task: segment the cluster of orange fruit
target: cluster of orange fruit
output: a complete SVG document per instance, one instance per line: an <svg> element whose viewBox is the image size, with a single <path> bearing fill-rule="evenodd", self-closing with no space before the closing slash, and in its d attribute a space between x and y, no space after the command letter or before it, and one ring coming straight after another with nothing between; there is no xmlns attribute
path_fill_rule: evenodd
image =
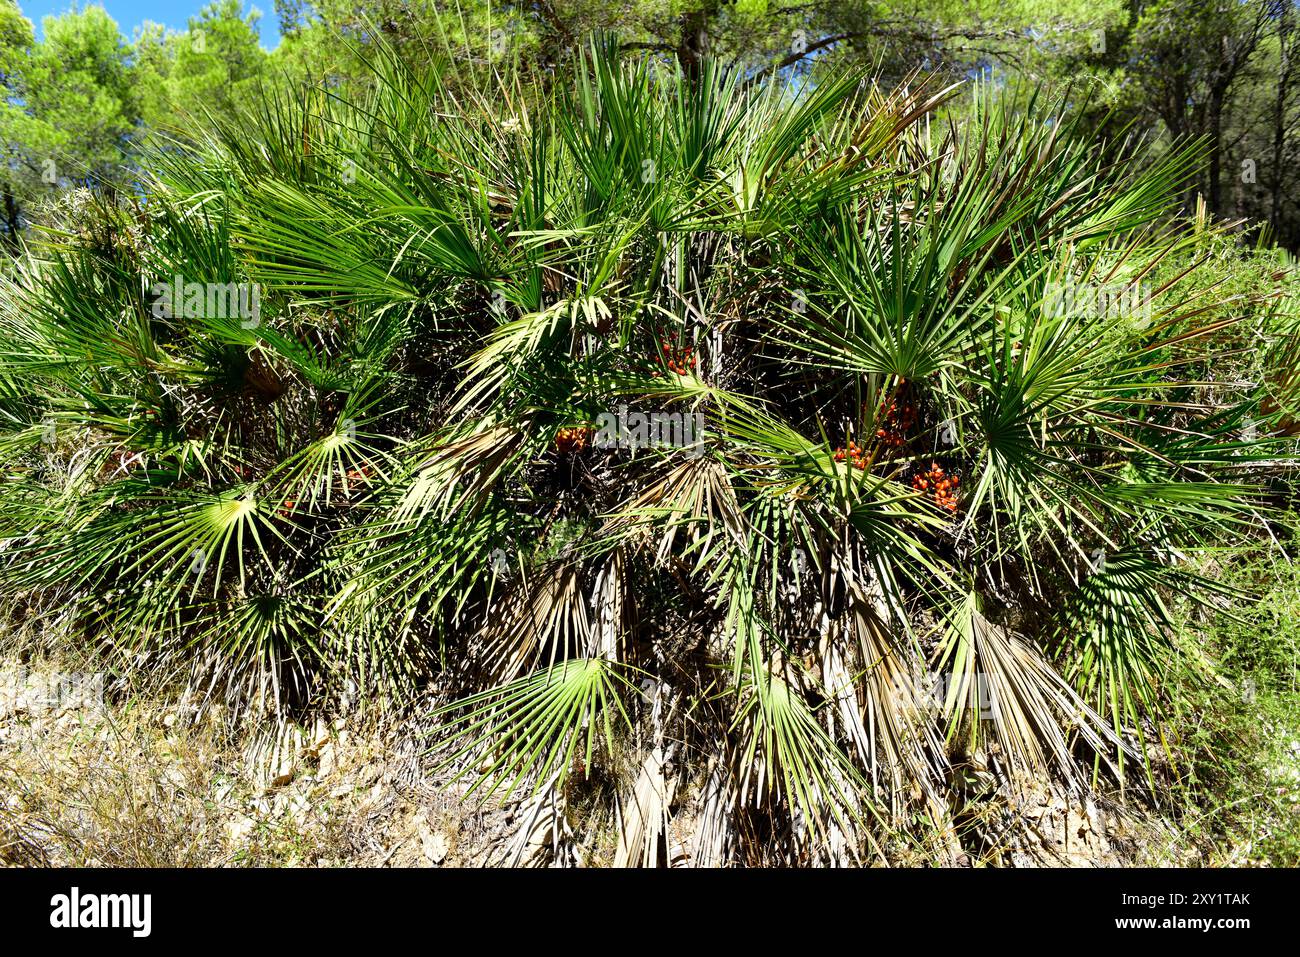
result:
<svg viewBox="0 0 1300 957"><path fill-rule="evenodd" d="M922 492L932 492L934 504L938 507L950 511L957 511L957 487L960 481L957 475L946 475L944 469L933 461L929 471L916 475L912 482L913 488Z"/></svg>
<svg viewBox="0 0 1300 957"><path fill-rule="evenodd" d="M875 434L887 448L901 448L906 441L906 435L914 426L916 419L916 406L905 401L899 406L899 399L892 399L884 409L883 421Z"/></svg>
<svg viewBox="0 0 1300 957"><path fill-rule="evenodd" d="M679 375L693 374L697 364L697 359L694 354L693 348L688 346L677 348L672 341L666 338L662 338L660 343L665 359L665 363L670 370Z"/></svg>
<svg viewBox="0 0 1300 957"><path fill-rule="evenodd" d="M350 491L352 483L363 485L367 483L372 474L370 467L363 464L360 468L346 470L344 486L346 491Z"/></svg>
<svg viewBox="0 0 1300 957"><path fill-rule="evenodd" d="M868 455L865 449L850 441L847 448L838 448L834 454L834 460L838 462L848 459L853 466L866 470L868 463Z"/></svg>
<svg viewBox="0 0 1300 957"><path fill-rule="evenodd" d="M584 449L587 445L593 429L575 426L562 428L558 432L555 440L558 450L564 453L578 452Z"/></svg>

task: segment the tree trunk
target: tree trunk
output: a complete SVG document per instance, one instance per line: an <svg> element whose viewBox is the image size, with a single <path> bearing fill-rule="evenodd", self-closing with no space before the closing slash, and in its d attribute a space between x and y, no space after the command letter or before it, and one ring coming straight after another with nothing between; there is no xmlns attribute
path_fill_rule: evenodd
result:
<svg viewBox="0 0 1300 957"><path fill-rule="evenodd" d="M681 19L681 26L676 54L681 70L693 87L698 83L703 59L709 52L708 26L717 12L718 4L717 0L703 0L698 8L684 14Z"/></svg>
<svg viewBox="0 0 1300 957"><path fill-rule="evenodd" d="M1270 221L1276 237L1280 236L1284 150L1285 144L1285 118L1290 70L1288 46L1287 42L1290 29L1290 2L1282 7L1278 23L1279 53L1279 73L1274 112L1273 146L1271 172L1271 192Z"/></svg>
<svg viewBox="0 0 1300 957"><path fill-rule="evenodd" d="M19 216L19 208L15 197L10 190L6 189L4 193L4 216L6 245L16 252L18 246Z"/></svg>
<svg viewBox="0 0 1300 957"><path fill-rule="evenodd" d="M1216 217L1222 215L1221 183L1222 163L1222 146L1221 141L1222 115L1225 93L1223 89L1216 87L1211 90L1207 105L1206 121L1209 135L1208 200L1211 213Z"/></svg>

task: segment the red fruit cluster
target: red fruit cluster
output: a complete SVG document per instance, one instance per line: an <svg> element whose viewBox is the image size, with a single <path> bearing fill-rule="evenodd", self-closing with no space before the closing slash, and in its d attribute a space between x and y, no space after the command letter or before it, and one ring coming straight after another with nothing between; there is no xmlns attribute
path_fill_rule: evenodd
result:
<svg viewBox="0 0 1300 957"><path fill-rule="evenodd" d="M912 482L913 488L924 493L931 493L936 506L951 512L957 510L957 487L959 483L959 475L946 475L944 469L933 461L930 470L916 475Z"/></svg>
<svg viewBox="0 0 1300 957"><path fill-rule="evenodd" d="M906 441L907 433L915 426L917 412L915 405L901 398L892 399L884 408L882 420L875 434L883 445L889 448L901 448Z"/></svg>
<svg viewBox="0 0 1300 957"><path fill-rule="evenodd" d="M372 472L369 466L363 465L361 467L347 470L344 483L345 491L350 491L352 484L355 483L361 485L367 484L372 475Z"/></svg>
<svg viewBox="0 0 1300 957"><path fill-rule="evenodd" d="M847 460L854 466L866 470L868 463L867 451L850 440L847 450L841 447L834 452L834 459L838 462Z"/></svg>
<svg viewBox="0 0 1300 957"><path fill-rule="evenodd" d="M655 327L665 364L669 370L679 375L693 374L696 368L697 360L693 348L688 346L678 347L672 334L661 327Z"/></svg>
<svg viewBox="0 0 1300 957"><path fill-rule="evenodd" d="M670 340L661 340L661 348L665 358L665 363L670 370L679 375L693 374L697 364L697 360L691 347L676 348Z"/></svg>
<svg viewBox="0 0 1300 957"><path fill-rule="evenodd" d="M591 434L593 430L586 427L567 427L559 430L555 440L557 448L564 453L578 452L584 449L587 445Z"/></svg>

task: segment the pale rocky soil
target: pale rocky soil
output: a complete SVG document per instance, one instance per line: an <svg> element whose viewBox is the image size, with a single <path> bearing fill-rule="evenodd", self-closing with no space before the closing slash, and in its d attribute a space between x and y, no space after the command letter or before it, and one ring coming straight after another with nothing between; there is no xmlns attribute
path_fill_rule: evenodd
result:
<svg viewBox="0 0 1300 957"><path fill-rule="evenodd" d="M396 729L318 721L308 732L292 726L250 735L229 732L216 716L195 724L164 706L86 707L75 704L54 710L12 694L0 695L0 864L119 866L475 866L493 863L503 853L515 809L462 803L463 786L436 777L421 741Z"/></svg>
<svg viewBox="0 0 1300 957"><path fill-rule="evenodd" d="M613 855L613 830L588 823L577 839L566 821L557 834L551 808L521 799L505 804L464 801L467 784L440 770L413 724L318 719L309 730L287 724L251 733L229 729L215 713L196 723L166 705L133 703L104 706L73 700L52 709L11 686L0 694L0 866L326 866L451 867L514 864L608 865ZM962 823L971 852L951 854L946 863L1039 866L1187 865L1209 862L1164 822L1091 799L1081 802L1045 788L1027 789L1019 799L979 792L993 787L991 775L975 776L967 786L979 817ZM678 813L669 860L680 865L692 819L689 804Z"/></svg>

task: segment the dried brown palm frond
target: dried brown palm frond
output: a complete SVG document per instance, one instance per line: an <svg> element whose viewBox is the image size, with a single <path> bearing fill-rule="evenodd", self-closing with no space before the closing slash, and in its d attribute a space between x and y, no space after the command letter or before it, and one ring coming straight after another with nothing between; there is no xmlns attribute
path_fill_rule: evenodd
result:
<svg viewBox="0 0 1300 957"><path fill-rule="evenodd" d="M589 649L605 647L602 638L608 638L608 631L592 618L588 593L588 570L584 565L570 561L557 561L514 584L501 594L486 624L472 644L476 659L485 673L502 681L585 654Z"/></svg>
<svg viewBox="0 0 1300 957"><path fill-rule="evenodd" d="M1080 784L1078 761L1068 734L1076 733L1120 781L1123 777L1108 755L1119 754L1136 760L1140 756L1077 693L1034 648L984 617L975 595L968 595L951 614L939 653L939 663L950 676L943 709L951 741L960 740L970 754L992 739L998 743L1017 772L1033 774L1054 770L1076 785Z"/></svg>

